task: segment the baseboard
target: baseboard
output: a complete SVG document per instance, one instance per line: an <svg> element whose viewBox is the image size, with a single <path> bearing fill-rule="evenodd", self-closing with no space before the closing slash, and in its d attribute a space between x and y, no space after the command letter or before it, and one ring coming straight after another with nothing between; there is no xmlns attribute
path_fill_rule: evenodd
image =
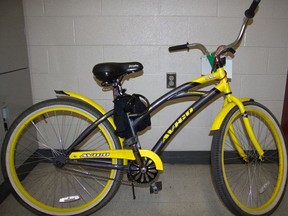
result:
<svg viewBox="0 0 288 216"><path fill-rule="evenodd" d="M211 156L210 157L211 152L209 151L163 151L160 156L162 160L164 163L177 164L210 164Z"/></svg>

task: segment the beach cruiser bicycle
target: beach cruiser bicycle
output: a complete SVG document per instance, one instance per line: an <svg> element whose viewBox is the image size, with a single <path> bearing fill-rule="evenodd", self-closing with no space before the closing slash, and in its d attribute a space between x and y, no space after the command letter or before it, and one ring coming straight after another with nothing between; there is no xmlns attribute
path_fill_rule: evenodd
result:
<svg viewBox="0 0 288 216"><path fill-rule="evenodd" d="M284 137L276 119L266 107L250 98L238 98L233 95L224 68L226 55L235 51L241 41L249 21L254 15L260 0L254 0L245 14L244 21L237 39L232 44L219 46L216 51L210 52L201 44L196 43L173 46L169 48L170 52L183 50L200 49L209 60L212 67L211 73L189 81L173 89L150 104L144 96L137 94L128 95L122 86L123 78L127 75L141 71L144 67L138 62L114 63L97 64L93 69L93 74L103 87L113 89L114 109L107 112L98 104L87 97L68 91L56 91L58 98L37 103L22 113L15 121L6 135L2 151L2 167L4 176L17 200L34 213L50 215L88 215L100 209L112 199L122 182L130 183L134 190L134 184L150 185L151 192L156 192L161 189L161 182L157 181L158 174L163 171L163 164L159 155L174 135L187 121L211 102L222 96L224 100L223 107L215 119L211 127L213 137L211 153L212 172L216 189L222 201L234 215L267 215L275 211L284 195L287 176L287 157ZM150 150L141 147L137 134L151 124L150 114L158 108L177 99L181 101L190 99L194 102L173 122ZM213 89L206 91L200 89L208 84L213 85ZM128 175L128 180L122 180L124 173Z"/></svg>

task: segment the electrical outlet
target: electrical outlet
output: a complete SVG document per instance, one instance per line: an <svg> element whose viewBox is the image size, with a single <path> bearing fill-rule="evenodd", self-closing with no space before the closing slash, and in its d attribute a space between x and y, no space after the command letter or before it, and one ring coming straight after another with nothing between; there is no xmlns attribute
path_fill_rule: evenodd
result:
<svg viewBox="0 0 288 216"><path fill-rule="evenodd" d="M166 87L169 88L175 88L176 86L176 73L167 73L166 76Z"/></svg>

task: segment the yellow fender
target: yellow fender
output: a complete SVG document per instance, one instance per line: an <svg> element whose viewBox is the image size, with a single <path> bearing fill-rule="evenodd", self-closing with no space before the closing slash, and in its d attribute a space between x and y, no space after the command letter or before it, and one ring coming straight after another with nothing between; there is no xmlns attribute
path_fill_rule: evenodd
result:
<svg viewBox="0 0 288 216"><path fill-rule="evenodd" d="M218 114L214 120L214 121L210 129L211 131L215 131L220 129L221 126L223 121L224 121L224 119L229 112L233 108L237 105L233 102L231 102L229 103L222 108L222 109ZM253 99L247 98L242 98L240 99L239 99L242 103L247 101L251 101Z"/></svg>
<svg viewBox="0 0 288 216"><path fill-rule="evenodd" d="M57 95L58 94L64 96L69 96L78 99L87 103L99 111L104 115L106 113L105 109L100 106L99 104L87 97L77 93L73 92L60 90L61 91L55 91ZM109 117L111 118L108 118L109 122L110 122L114 129L116 129L116 127L113 118Z"/></svg>

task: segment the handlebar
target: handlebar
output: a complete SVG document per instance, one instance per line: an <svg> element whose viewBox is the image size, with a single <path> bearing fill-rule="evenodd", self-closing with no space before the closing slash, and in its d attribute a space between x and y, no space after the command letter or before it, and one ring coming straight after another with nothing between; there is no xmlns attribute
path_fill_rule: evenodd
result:
<svg viewBox="0 0 288 216"><path fill-rule="evenodd" d="M255 16L255 12L261 0L253 0L253 1L250 6L245 12L245 17L239 33L238 36L235 41L230 44L226 45L227 46L222 46L222 51L225 50L226 50L229 52L235 48L241 42L245 32L247 26L250 19L251 19ZM170 47L168 48L169 52L184 51L182 50L188 51L191 49L197 49L201 50L204 55L210 55L210 54L206 47L202 44L198 43L194 43L190 44L187 42L186 44L178 45ZM216 51L215 51L211 53L216 53Z"/></svg>
<svg viewBox="0 0 288 216"><path fill-rule="evenodd" d="M201 50L203 54L208 55L209 55L209 51L207 49L203 44L197 43L190 44L187 42L186 44L178 45L170 47L168 48L169 52L183 51L184 50L189 51L191 49L197 49Z"/></svg>
<svg viewBox="0 0 288 216"><path fill-rule="evenodd" d="M257 7L261 1L262 0L253 0L253 1L250 6L249 9L248 8L245 12L245 16L250 19L254 17L255 16L255 12Z"/></svg>
<svg viewBox="0 0 288 216"><path fill-rule="evenodd" d="M186 50L189 51L189 46L188 48L189 43L188 42L185 44L173 46L168 48L169 52L173 52Z"/></svg>

